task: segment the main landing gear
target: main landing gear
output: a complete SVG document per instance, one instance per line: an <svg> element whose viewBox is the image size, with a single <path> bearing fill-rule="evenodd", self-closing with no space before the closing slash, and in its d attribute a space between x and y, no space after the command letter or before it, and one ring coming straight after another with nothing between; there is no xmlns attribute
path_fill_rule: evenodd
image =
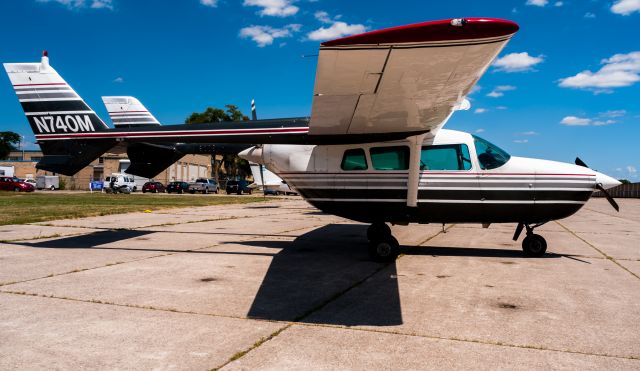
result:
<svg viewBox="0 0 640 371"><path fill-rule="evenodd" d="M523 229L526 228L526 236L522 243L522 247L523 251L526 256L536 257L540 257L544 255L547 248L547 244L545 239L541 236L533 233L534 229L546 223L540 223L533 225L519 223L512 239L516 242Z"/></svg>
<svg viewBox="0 0 640 371"><path fill-rule="evenodd" d="M390 228L384 223L378 222L372 224L367 231L367 237L369 241L369 246L368 250L372 259L377 262L391 262L395 260L399 254L399 242L392 236Z"/></svg>

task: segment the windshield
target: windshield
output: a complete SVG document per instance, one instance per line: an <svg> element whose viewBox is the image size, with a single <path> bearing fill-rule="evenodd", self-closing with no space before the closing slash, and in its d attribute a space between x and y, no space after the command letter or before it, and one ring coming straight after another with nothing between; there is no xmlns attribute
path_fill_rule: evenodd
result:
<svg viewBox="0 0 640 371"><path fill-rule="evenodd" d="M485 140L474 135L473 137L475 142L476 151L481 169L485 170L494 169L499 167L503 165L510 159L510 155L506 152L493 144Z"/></svg>

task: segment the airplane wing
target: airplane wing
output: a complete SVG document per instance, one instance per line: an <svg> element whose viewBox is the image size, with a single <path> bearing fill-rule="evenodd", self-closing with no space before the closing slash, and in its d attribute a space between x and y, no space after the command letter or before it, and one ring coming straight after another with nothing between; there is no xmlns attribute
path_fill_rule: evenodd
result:
<svg viewBox="0 0 640 371"><path fill-rule="evenodd" d="M335 135L435 131L444 124L456 106L464 105L464 98L518 29L516 24L506 20L482 18L469 18L427 22L369 32L323 43L320 48L309 131L309 135Z"/></svg>

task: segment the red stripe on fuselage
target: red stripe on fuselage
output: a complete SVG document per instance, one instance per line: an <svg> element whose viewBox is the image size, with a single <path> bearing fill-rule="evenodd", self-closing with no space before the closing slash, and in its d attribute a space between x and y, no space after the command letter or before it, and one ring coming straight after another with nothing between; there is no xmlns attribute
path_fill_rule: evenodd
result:
<svg viewBox="0 0 640 371"><path fill-rule="evenodd" d="M35 135L37 140L82 138L91 139L141 137L155 137L162 136L166 137L185 136L211 136L235 134L277 134L300 133L308 133L308 128L288 128L276 129L272 128L266 129L242 129L220 130L200 130L178 131L173 131L165 132L161 131L133 132L126 132L104 133L106 132L90 133L52 134Z"/></svg>

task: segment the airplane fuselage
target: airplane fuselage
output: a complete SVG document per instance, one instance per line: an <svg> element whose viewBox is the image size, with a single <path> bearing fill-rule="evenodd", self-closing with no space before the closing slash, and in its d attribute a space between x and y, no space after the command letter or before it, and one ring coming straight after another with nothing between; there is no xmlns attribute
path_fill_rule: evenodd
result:
<svg viewBox="0 0 640 371"><path fill-rule="evenodd" d="M419 176L417 208L407 206L409 144L407 140L349 145L287 145L269 144L244 153L243 157L253 161L260 161L298 191L311 204L323 211L361 222L422 223L539 223L567 217L579 210L589 200L598 182L606 187L618 184L615 180L588 168L566 163L511 156L490 143L464 132L440 129L435 136L428 137L423 141Z"/></svg>

